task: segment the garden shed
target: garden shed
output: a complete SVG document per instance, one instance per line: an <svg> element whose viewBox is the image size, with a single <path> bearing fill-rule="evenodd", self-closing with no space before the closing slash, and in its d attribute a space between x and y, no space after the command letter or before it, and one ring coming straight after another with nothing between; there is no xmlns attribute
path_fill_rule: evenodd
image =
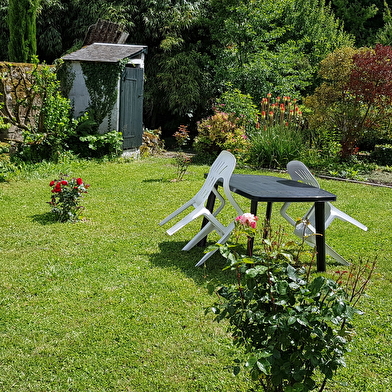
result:
<svg viewBox="0 0 392 392"><path fill-rule="evenodd" d="M75 119L88 110L99 125L99 133L104 133L115 130L123 133L123 149L137 149L142 145L143 123L144 62L147 46L105 43L93 43L63 57L68 81L68 94L73 106Z"/></svg>

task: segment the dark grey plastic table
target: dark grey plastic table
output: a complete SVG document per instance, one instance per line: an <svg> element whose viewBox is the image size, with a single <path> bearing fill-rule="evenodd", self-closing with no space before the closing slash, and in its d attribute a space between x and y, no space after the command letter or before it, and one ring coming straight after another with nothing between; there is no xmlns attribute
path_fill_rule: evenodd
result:
<svg viewBox="0 0 392 392"><path fill-rule="evenodd" d="M317 264L317 271L326 271L325 250L325 202L336 201L336 195L322 189L311 186L300 182L273 176L259 175L233 174L230 180L230 190L235 193L251 200L250 212L257 216L258 202L267 202L266 215L266 219L270 221L272 209L272 203L277 202L308 202L315 203L315 227L316 231L319 235L316 236ZM215 196L212 192L207 202L207 206L212 212L215 200ZM217 186L221 185L218 180Z"/></svg>

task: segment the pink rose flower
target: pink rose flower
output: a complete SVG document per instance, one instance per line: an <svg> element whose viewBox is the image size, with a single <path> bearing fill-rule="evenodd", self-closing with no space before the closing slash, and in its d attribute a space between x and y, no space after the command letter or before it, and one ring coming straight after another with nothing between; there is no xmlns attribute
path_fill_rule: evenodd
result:
<svg viewBox="0 0 392 392"><path fill-rule="evenodd" d="M244 226L252 228L256 228L256 224L258 220L258 217L250 213L245 213L242 215L237 217L236 220L238 222Z"/></svg>

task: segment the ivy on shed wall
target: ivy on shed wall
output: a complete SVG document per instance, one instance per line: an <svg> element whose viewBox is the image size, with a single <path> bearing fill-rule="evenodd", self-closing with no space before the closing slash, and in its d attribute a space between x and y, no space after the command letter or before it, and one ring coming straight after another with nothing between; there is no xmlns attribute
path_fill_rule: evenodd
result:
<svg viewBox="0 0 392 392"><path fill-rule="evenodd" d="M108 128L110 125L110 117L111 111L117 99L118 90L117 88L120 77L129 59L125 59L116 63L82 62L81 65L86 85L90 98L90 102L87 110L90 119L94 120L98 126L102 123L106 116L109 116L108 121Z"/></svg>

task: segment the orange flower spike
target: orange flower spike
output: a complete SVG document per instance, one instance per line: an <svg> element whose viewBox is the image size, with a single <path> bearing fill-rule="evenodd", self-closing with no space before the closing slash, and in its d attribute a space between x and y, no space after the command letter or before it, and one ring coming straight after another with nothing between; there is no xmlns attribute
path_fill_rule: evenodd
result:
<svg viewBox="0 0 392 392"><path fill-rule="evenodd" d="M262 98L261 105L262 110L266 109L268 106L268 99L266 98Z"/></svg>

